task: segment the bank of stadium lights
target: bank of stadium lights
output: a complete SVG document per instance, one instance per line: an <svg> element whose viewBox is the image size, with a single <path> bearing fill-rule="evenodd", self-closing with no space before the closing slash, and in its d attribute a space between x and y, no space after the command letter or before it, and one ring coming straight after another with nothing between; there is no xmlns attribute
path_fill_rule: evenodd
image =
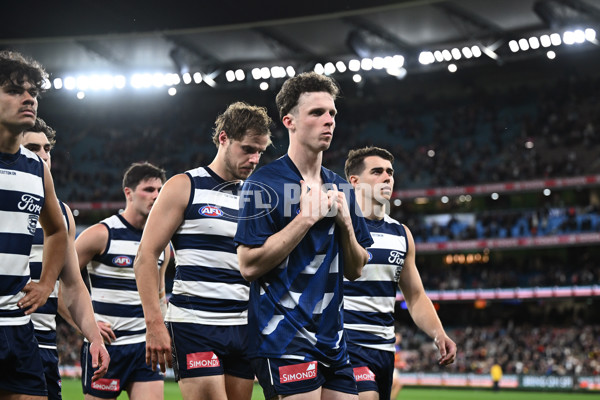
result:
<svg viewBox="0 0 600 400"><path fill-rule="evenodd" d="M527 38L522 38L518 40L512 40L508 43L510 50L514 53L521 51L538 50L536 49L543 48L556 47L562 45L584 44L586 41L598 45L599 43L596 37L596 31L590 28L584 29L579 29L572 31L565 31L562 35L558 33L545 34L538 37L534 36ZM547 52L548 58L552 59L555 57L555 53L551 50Z"/></svg>
<svg viewBox="0 0 600 400"><path fill-rule="evenodd" d="M450 49L445 49L433 51L424 51L420 53L418 61L423 65L446 62L457 61L463 58L468 59L481 57L484 51L477 45L474 45L470 47L465 46L460 49L457 47ZM489 52L493 55L487 54L493 58L494 53L488 49L485 53Z"/></svg>

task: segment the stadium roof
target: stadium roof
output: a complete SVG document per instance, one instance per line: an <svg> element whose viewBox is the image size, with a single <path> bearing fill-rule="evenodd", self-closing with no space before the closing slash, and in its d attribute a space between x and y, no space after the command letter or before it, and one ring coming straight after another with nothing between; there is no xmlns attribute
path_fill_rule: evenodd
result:
<svg viewBox="0 0 600 400"><path fill-rule="evenodd" d="M157 72L199 72L213 77L221 76L229 69L245 69L248 77L250 68L292 65L297 70L312 70L315 64L398 54L404 56L406 69L423 69L423 64L418 62L421 52L477 46L484 51L480 58L463 57L462 64L498 63L531 56L534 52L510 52L509 41L578 28L597 28L600 24L600 0L415 0L391 1L387 0L303 1L292 2L278 1L245 2L232 0L207 1L148 1L142 2L81 0L54 2L11 2L3 5L4 18L0 28L0 48L20 51L40 61L52 74L69 74L93 71L110 73Z"/></svg>

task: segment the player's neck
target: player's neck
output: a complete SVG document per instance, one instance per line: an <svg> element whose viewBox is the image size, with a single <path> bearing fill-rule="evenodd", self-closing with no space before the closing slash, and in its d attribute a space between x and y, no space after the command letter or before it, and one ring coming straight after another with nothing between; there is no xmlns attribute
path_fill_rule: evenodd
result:
<svg viewBox="0 0 600 400"><path fill-rule="evenodd" d="M372 199L370 202L366 202L364 198L359 198L359 205L361 209L363 216L367 219L375 221L379 221L384 219L385 213L385 208L382 204L376 203Z"/></svg>
<svg viewBox="0 0 600 400"><path fill-rule="evenodd" d="M287 154L298 169L304 179L313 181L320 180L322 161L322 151L316 152L290 144Z"/></svg>
<svg viewBox="0 0 600 400"><path fill-rule="evenodd" d="M8 154L14 154L18 151L21 141L22 137L22 133L14 134L16 133L12 132L4 126L0 124L0 152Z"/></svg>
<svg viewBox="0 0 600 400"><path fill-rule="evenodd" d="M220 159L218 154L213 161L207 166L209 168L218 176L225 181L235 181L239 179L237 179L229 173L224 162Z"/></svg>
<svg viewBox="0 0 600 400"><path fill-rule="evenodd" d="M120 215L131 225L136 229L143 230L144 227L147 220L147 215L142 215L134 211L132 208L127 207Z"/></svg>

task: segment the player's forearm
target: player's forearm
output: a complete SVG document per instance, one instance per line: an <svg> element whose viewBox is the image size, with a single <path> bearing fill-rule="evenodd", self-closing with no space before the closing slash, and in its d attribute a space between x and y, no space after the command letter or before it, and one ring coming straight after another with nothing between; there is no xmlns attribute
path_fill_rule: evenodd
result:
<svg viewBox="0 0 600 400"><path fill-rule="evenodd" d="M261 246L252 247L240 245L237 250L239 264L242 276L248 281L254 281L281 264L301 241L314 223L309 219L296 216L285 228L269 237Z"/></svg>
<svg viewBox="0 0 600 400"><path fill-rule="evenodd" d="M39 282L42 285L50 288L49 294L54 287L55 283L59 276L65 262L67 243L67 233L66 229L60 229L50 234L45 235L44 240L44 248L48 249L52 249L52 251L44 251L43 253L42 270Z"/></svg>
<svg viewBox="0 0 600 400"><path fill-rule="evenodd" d="M79 282L70 282L61 286L64 304L73 323L80 331L87 340L91 342L98 341L103 342L101 334L97 324L95 318L90 296L82 280ZM63 317L65 316L61 313Z"/></svg>
<svg viewBox="0 0 600 400"><path fill-rule="evenodd" d="M441 335L445 335L445 331L434 307L431 301L424 291L415 296L417 297L411 301L407 301L407 307L412 318L416 325L431 338L435 339Z"/></svg>
<svg viewBox="0 0 600 400"><path fill-rule="evenodd" d="M364 266L368 260L368 253L358 242L353 230L341 228L341 241L344 257L344 275L347 279L352 281L360 277Z"/></svg>
<svg viewBox="0 0 600 400"><path fill-rule="evenodd" d="M159 283L158 260L158 256L154 257L139 250L134 262L134 269L136 282L142 305L145 319L147 325L158 322L163 323L163 318L160 307L159 300Z"/></svg>

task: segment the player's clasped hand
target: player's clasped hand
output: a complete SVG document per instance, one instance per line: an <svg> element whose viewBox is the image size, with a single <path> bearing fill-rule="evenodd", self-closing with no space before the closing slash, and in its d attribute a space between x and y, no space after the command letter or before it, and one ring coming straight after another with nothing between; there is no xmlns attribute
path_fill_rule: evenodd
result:
<svg viewBox="0 0 600 400"><path fill-rule="evenodd" d="M456 357L457 347L455 343L447 336L444 336L440 338L436 337L434 341L435 345L437 346L440 353L440 357L438 360L438 364L445 366L453 363Z"/></svg>
<svg viewBox="0 0 600 400"><path fill-rule="evenodd" d="M315 223L327 216L331 216L332 211L333 197L328 193L324 192L318 188L310 189L305 181L301 179L300 183L301 187L300 204L300 211L302 215L311 218Z"/></svg>
<svg viewBox="0 0 600 400"><path fill-rule="evenodd" d="M28 315L36 311L40 307L44 305L52 291L53 287L49 288L39 283L31 281L22 290L26 295L18 302L18 306L22 309L26 309L24 314Z"/></svg>

